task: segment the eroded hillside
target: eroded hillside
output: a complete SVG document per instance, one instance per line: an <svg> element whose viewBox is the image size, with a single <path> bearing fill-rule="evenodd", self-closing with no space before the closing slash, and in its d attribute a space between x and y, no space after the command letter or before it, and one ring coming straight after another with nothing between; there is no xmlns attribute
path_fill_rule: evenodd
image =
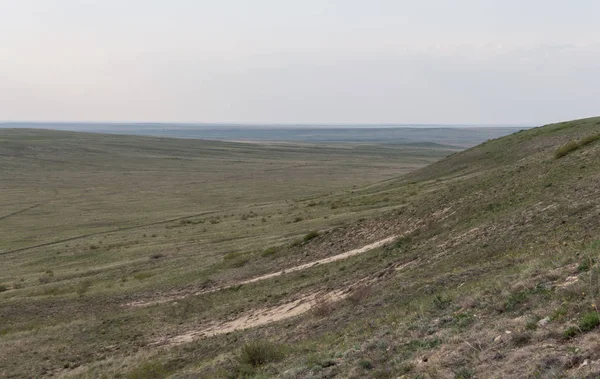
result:
<svg viewBox="0 0 600 379"><path fill-rule="evenodd" d="M47 375L127 377L277 377L290 378L371 377L444 378L597 377L600 373L597 257L600 250L600 139L600 117L550 125L513 134L456 154L404 176L347 191L300 200L288 205L323 217L320 229L298 237L293 226L303 222L301 213L287 224L290 232L275 240L276 229L267 229L271 239L262 245L257 238L245 249L224 249L201 259L193 249L168 243L166 235L161 243L184 252L179 254L152 246L159 256L147 258L129 252L137 270L111 273L107 282L125 278L124 283L156 279L155 285L136 285L121 293L115 286L50 298L33 287L25 297L14 290L4 292L1 317L9 322L0 346L4 357L26 357ZM285 207L280 205L270 208L248 207L232 227L241 229L245 223L269 224ZM177 239L176 231L225 222L205 215L167 223L169 238ZM159 267L173 261L203 265L198 273L174 265L168 275ZM127 252L127 246L97 246L89 252L107 248L104 264L113 264L108 255ZM9 376L24 361L5 359L1 362ZM46 324L56 319L71 321L53 330ZM352 214L342 223L328 225L325 220ZM109 239L126 244L128 239L116 234ZM35 256L47 264L47 257Z"/></svg>

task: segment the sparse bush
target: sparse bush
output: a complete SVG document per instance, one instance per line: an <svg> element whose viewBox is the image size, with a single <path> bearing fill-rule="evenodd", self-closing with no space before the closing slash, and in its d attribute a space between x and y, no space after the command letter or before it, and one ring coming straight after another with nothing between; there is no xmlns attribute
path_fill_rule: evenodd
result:
<svg viewBox="0 0 600 379"><path fill-rule="evenodd" d="M231 260L236 258L241 254L238 252L233 251L231 252L227 252L223 257L224 260Z"/></svg>
<svg viewBox="0 0 600 379"><path fill-rule="evenodd" d="M6 285L0 284L0 292L4 292L8 290L8 287Z"/></svg>
<svg viewBox="0 0 600 379"><path fill-rule="evenodd" d="M513 344L518 347L526 345L531 341L531 334L527 332L523 332L521 333L517 333L513 336L512 341Z"/></svg>
<svg viewBox="0 0 600 379"><path fill-rule="evenodd" d="M148 272L139 272L132 277L137 280L141 280L139 281L152 277L153 275L153 274Z"/></svg>
<svg viewBox="0 0 600 379"><path fill-rule="evenodd" d="M249 262L249 259L245 258L241 258L241 259L234 260L231 264L231 267L235 268L239 268L244 266L245 265Z"/></svg>
<svg viewBox="0 0 600 379"><path fill-rule="evenodd" d="M333 302L324 294L320 294L315 297L313 306L312 306L311 310L314 315L318 317L325 317L330 315L335 309Z"/></svg>
<svg viewBox="0 0 600 379"><path fill-rule="evenodd" d="M366 370L370 370L374 368L374 367L371 361L367 360L360 360L359 362L359 366L364 369Z"/></svg>
<svg viewBox="0 0 600 379"><path fill-rule="evenodd" d="M81 282L77 289L77 293L80 297L84 295L89 289L92 285L92 283L90 280L86 280L82 282Z"/></svg>
<svg viewBox="0 0 600 379"><path fill-rule="evenodd" d="M435 308L439 309L443 309L447 308L450 304L451 303L451 299L447 298L444 298L440 295L436 295L433 301L433 304Z"/></svg>
<svg viewBox="0 0 600 379"><path fill-rule="evenodd" d="M575 141L570 141L558 148L555 153L555 158L560 158L579 148L592 143L600 139L600 134L596 134L592 135L588 135L577 142Z"/></svg>
<svg viewBox="0 0 600 379"><path fill-rule="evenodd" d="M584 260L578 265L577 270L580 272L585 272L589 271L595 260L592 258L587 258Z"/></svg>
<svg viewBox="0 0 600 379"><path fill-rule="evenodd" d="M474 377L474 375L473 371L467 368L462 368L454 372L455 375L454 376L455 379L469 379Z"/></svg>
<svg viewBox="0 0 600 379"><path fill-rule="evenodd" d="M575 141L570 141L558 148L555 153L555 158L557 159L562 157L579 148L579 144Z"/></svg>
<svg viewBox="0 0 600 379"><path fill-rule="evenodd" d="M165 366L158 362L148 362L139 366L130 372L127 376L128 379L154 379L165 378L169 373Z"/></svg>
<svg viewBox="0 0 600 379"><path fill-rule="evenodd" d="M319 236L319 232L317 231L311 231L305 235L303 239L304 242L307 242Z"/></svg>
<svg viewBox="0 0 600 379"><path fill-rule="evenodd" d="M590 331L594 329L599 325L600 325L600 318L597 312L591 312L586 314L581 318L579 323L579 327L582 332L586 332Z"/></svg>
<svg viewBox="0 0 600 379"><path fill-rule="evenodd" d="M303 218L301 217L296 217L293 222L295 223L303 221Z"/></svg>
<svg viewBox="0 0 600 379"><path fill-rule="evenodd" d="M364 302L370 294L371 292L371 287L367 286L361 286L352 291L352 293L346 298L355 306Z"/></svg>
<svg viewBox="0 0 600 379"><path fill-rule="evenodd" d="M277 253L277 247L269 247L261 253L261 256L265 257L273 255Z"/></svg>
<svg viewBox="0 0 600 379"><path fill-rule="evenodd" d="M563 337L567 339L573 338L574 337L578 334L578 330L576 327L572 326L568 328L563 332Z"/></svg>
<svg viewBox="0 0 600 379"><path fill-rule="evenodd" d="M99 247L96 245L93 244L89 246L90 250L97 250Z"/></svg>
<svg viewBox="0 0 600 379"><path fill-rule="evenodd" d="M600 139L600 134L592 134L594 135L589 135L583 138L579 141L579 146L584 146L594 142Z"/></svg>
<svg viewBox="0 0 600 379"><path fill-rule="evenodd" d="M537 317L536 317L528 320L525 327L528 330L537 330L539 318Z"/></svg>
<svg viewBox="0 0 600 379"><path fill-rule="evenodd" d="M266 341L256 341L247 343L242 347L239 359L240 363L249 365L253 367L257 367L269 363L279 361L285 357L284 346Z"/></svg>

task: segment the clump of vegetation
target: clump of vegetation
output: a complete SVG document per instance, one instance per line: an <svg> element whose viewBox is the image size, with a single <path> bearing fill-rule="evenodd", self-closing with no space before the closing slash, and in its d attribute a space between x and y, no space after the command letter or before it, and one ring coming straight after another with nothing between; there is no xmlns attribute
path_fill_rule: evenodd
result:
<svg viewBox="0 0 600 379"><path fill-rule="evenodd" d="M155 260L157 260L164 257L165 255L160 253L157 253L150 255L150 259Z"/></svg>
<svg viewBox="0 0 600 379"><path fill-rule="evenodd" d="M270 247L266 249L260 255L264 257L271 256L277 253L277 247Z"/></svg>
<svg viewBox="0 0 600 379"><path fill-rule="evenodd" d="M597 312L589 312L591 313L586 313L580 320L579 324L579 328L582 332L586 332L590 331L594 329L598 326L600 325L600 318Z"/></svg>
<svg viewBox="0 0 600 379"><path fill-rule="evenodd" d="M574 141L570 141L558 148L555 153L555 158L560 158L575 150L579 148L578 142Z"/></svg>
<svg viewBox="0 0 600 379"><path fill-rule="evenodd" d="M314 230L306 234L303 239L304 242L307 242L319 236L319 232Z"/></svg>
<svg viewBox="0 0 600 379"><path fill-rule="evenodd" d="M454 372L455 375L454 376L455 379L467 379L475 377L473 371L467 368L462 368Z"/></svg>
<svg viewBox="0 0 600 379"><path fill-rule="evenodd" d="M440 295L436 295L434 299L433 300L433 306L438 309L444 309L448 307L451 303L451 299L449 298L444 298L444 297Z"/></svg>
<svg viewBox="0 0 600 379"><path fill-rule="evenodd" d="M77 288L77 292L78 296L82 297L89 289L92 285L92 282L89 280L83 280L85 281L81 282Z"/></svg>
<svg viewBox="0 0 600 379"><path fill-rule="evenodd" d="M366 299L371 293L371 287L367 286L361 286L352 291L352 292L347 298L349 302L356 306L364 302Z"/></svg>
<svg viewBox="0 0 600 379"><path fill-rule="evenodd" d="M563 336L568 339L573 338L579 334L582 333L588 332L600 326L600 315L596 312L590 312L583 315L580 320L577 326L571 326L563 332Z"/></svg>
<svg viewBox="0 0 600 379"><path fill-rule="evenodd" d="M368 360L362 360L360 361L359 362L359 366L364 369L367 370L372 370L374 367L372 362Z"/></svg>
<svg viewBox="0 0 600 379"><path fill-rule="evenodd" d="M522 333L517 333L513 336L512 341L513 344L518 347L527 345L531 340L532 336L529 332L520 332Z"/></svg>
<svg viewBox="0 0 600 379"><path fill-rule="evenodd" d="M563 336L567 339L574 338L578 333L579 332L577 328L573 326L572 326L568 328L563 332Z"/></svg>
<svg viewBox="0 0 600 379"><path fill-rule="evenodd" d="M266 341L255 341L247 343L242 347L239 359L240 363L249 365L253 367L258 367L268 363L279 361L285 357L284 346Z"/></svg>
<svg viewBox="0 0 600 379"><path fill-rule="evenodd" d="M139 281L152 277L153 275L153 274L149 272L138 272L140 273L136 273L133 277L137 280L141 280Z"/></svg>
<svg viewBox="0 0 600 379"><path fill-rule="evenodd" d="M578 272L584 272L589 271L590 267L589 263L587 260L580 263L577 268Z"/></svg>
<svg viewBox="0 0 600 379"><path fill-rule="evenodd" d="M560 147L555 151L555 158L557 159L562 157L579 148L592 143L600 139L600 134L592 134L594 135L589 135L585 137L578 141L573 140L568 142Z"/></svg>
<svg viewBox="0 0 600 379"><path fill-rule="evenodd" d="M52 280L51 276L47 275L44 275L39 278L39 282L42 284L46 284L50 282Z"/></svg>
<svg viewBox="0 0 600 379"><path fill-rule="evenodd" d="M320 294L315 297L314 303L311 309L312 312L315 316L320 318L328 316L336 309L333 303L325 294Z"/></svg>
<svg viewBox="0 0 600 379"><path fill-rule="evenodd" d="M592 134L594 135L589 135L583 138L579 141L579 146L584 146L588 144L592 143L598 140L600 140L600 134Z"/></svg>
<svg viewBox="0 0 600 379"><path fill-rule="evenodd" d="M128 379L157 379L166 377L169 373L165 366L158 362L148 362L141 365L130 372L127 376Z"/></svg>
<svg viewBox="0 0 600 379"><path fill-rule="evenodd" d="M8 287L5 285L0 284L0 292L4 292L8 290Z"/></svg>

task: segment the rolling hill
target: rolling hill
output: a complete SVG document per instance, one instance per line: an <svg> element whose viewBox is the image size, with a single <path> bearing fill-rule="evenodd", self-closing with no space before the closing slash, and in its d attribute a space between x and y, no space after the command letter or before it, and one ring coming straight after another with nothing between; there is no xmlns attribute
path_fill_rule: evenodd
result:
<svg viewBox="0 0 600 379"><path fill-rule="evenodd" d="M138 151L140 142L121 150L139 157L134 166L115 171L119 158L100 168L95 154L107 151L107 146L65 159L86 145L78 141L55 151L45 143L36 147L37 133L0 138L1 163L9 192L15 194L3 208L12 229L2 241L1 308L0 372L7 376L44 376L158 378L162 377L405 378L510 378L599 377L600 368L598 252L600 248L600 117L541 126L489 141L439 160L439 150L425 150L432 163L399 176L384 176L352 184L334 175L346 162L352 166L344 175L357 174L363 160L379 166L389 158L340 154L330 174L339 183L331 189L308 192L256 186L249 200L232 189L239 202L205 209L185 205L190 189L178 193L167 171L176 169L168 164L159 176L146 173L166 156L152 138ZM90 212L108 216L78 229L85 217L85 206L68 206L95 193L85 185L89 172L99 173L93 183L105 183ZM31 199L64 189L52 212ZM191 140L188 151L172 140L165 140L180 149L166 154L176 161L197 153ZM330 153L311 146L308 154L319 168ZM102 201L116 189L135 186L123 200ZM64 206L66 215L48 231L43 217L55 218ZM65 197L74 186L62 184L66 177L78 184L77 196ZM314 171L304 177L316 184L327 180ZM52 186L35 188L42 173ZM191 177L196 171L187 166L177 178ZM211 194L217 200L226 187L216 187ZM113 147L123 137L104 137ZM44 151L31 161L30 150ZM150 204L135 205L144 195ZM389 153L396 157L407 152L395 150ZM59 243L43 245L61 235ZM169 193L181 199L172 204ZM75 230L81 238L69 241ZM30 223L36 232L24 232ZM271 161L260 154L262 164Z"/></svg>

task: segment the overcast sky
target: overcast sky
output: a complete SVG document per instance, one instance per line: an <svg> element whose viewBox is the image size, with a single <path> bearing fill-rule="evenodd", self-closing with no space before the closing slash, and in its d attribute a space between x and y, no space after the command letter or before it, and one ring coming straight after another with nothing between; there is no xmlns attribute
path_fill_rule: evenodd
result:
<svg viewBox="0 0 600 379"><path fill-rule="evenodd" d="M227 122L254 123L504 123L533 124L600 115L600 1L592 0L170 0L0 0L0 120Z"/></svg>

